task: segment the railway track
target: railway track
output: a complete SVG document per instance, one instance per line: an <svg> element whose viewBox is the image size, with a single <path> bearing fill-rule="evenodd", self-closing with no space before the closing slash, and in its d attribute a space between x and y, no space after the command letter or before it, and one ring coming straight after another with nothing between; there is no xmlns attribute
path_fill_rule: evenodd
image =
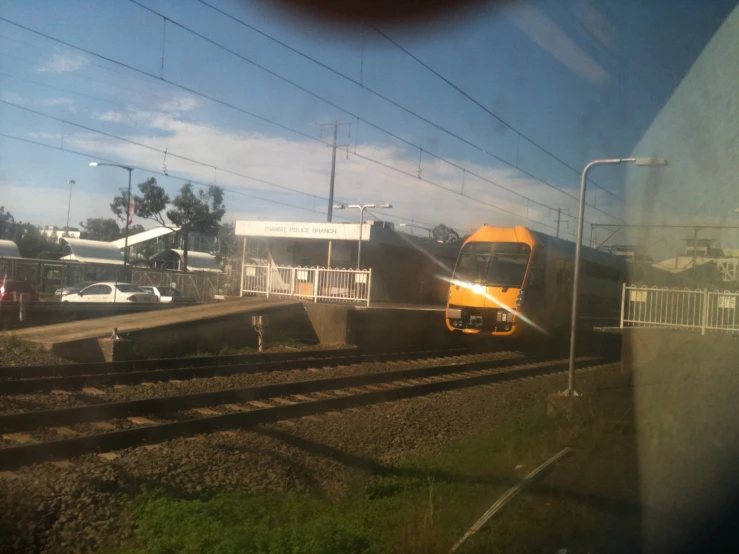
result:
<svg viewBox="0 0 739 554"><path fill-rule="evenodd" d="M201 393L11 414L0 416L0 430L2 437L0 452L0 470L12 470L24 465L50 460L57 460L94 452L112 451L147 443L155 443L178 437L237 427L245 427L450 390L559 373L567 370L567 361L563 359L514 357L505 359L453 364L268 385ZM578 367L594 367L604 362L596 358L580 358Z"/></svg>
<svg viewBox="0 0 739 554"><path fill-rule="evenodd" d="M480 349L449 349L373 352L366 352L355 349L341 349L303 352L196 358L149 360L144 361L15 367L0 367L0 393L6 395L81 389L87 387L122 385L133 385L147 382L201 378L242 374L359 364L359 363L405 361L426 358L440 358L487 352Z"/></svg>

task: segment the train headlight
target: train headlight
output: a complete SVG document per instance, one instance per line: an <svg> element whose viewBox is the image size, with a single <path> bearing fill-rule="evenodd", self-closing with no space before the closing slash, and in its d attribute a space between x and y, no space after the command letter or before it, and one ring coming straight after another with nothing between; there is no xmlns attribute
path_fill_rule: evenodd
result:
<svg viewBox="0 0 739 554"><path fill-rule="evenodd" d="M517 308L521 308L524 302L525 296L525 292L524 290L520 290L517 296L516 302Z"/></svg>

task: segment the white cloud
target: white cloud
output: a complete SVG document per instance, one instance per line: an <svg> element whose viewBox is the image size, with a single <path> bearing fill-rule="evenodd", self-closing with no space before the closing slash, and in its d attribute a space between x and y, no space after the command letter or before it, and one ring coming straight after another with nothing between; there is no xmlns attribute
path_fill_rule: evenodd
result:
<svg viewBox="0 0 739 554"><path fill-rule="evenodd" d="M76 71L85 67L89 62L88 58L82 54L69 52L55 52L51 57L43 61L36 69L39 72L60 73Z"/></svg>
<svg viewBox="0 0 739 554"><path fill-rule="evenodd" d="M76 110L75 105L73 100L68 98L50 98L48 99L44 99L39 102L43 105L50 106L62 106L66 107L69 112L77 114Z"/></svg>
<svg viewBox="0 0 739 554"><path fill-rule="evenodd" d="M118 123L122 122L126 119L125 115L119 112L109 111L101 113L97 112L92 114L92 118L100 121Z"/></svg>
<svg viewBox="0 0 739 554"><path fill-rule="evenodd" d="M195 98L187 96L185 97L175 98L159 104L158 109L165 111L173 111L175 112L190 111L196 108L199 104Z"/></svg>
<svg viewBox="0 0 739 554"><path fill-rule="evenodd" d="M166 163L169 174L204 182L215 182L228 188L275 199L290 204L313 208L314 202L310 195L327 197L331 152L323 143L265 136L249 131L226 132L212 126L182 121L176 114L129 109L127 113L109 112L96 117L109 121L131 121L139 131L128 138L169 152ZM400 215L427 224L445 223L464 231L476 228L485 223L496 225L538 225L525 217L550 225L555 225L547 209L467 173L464 186L465 197L435 187L415 177L418 166L417 154L400 148L383 145L360 145L357 153L410 174L404 175L351 154L337 156L336 200L343 202L391 202L395 208L387 212L377 211L377 217ZM458 164L487 179L544 204L569 208L572 214L576 213L575 200L519 173L510 167L475 164L465 160L457 160ZM109 138L74 135L66 135L65 145L102 157L162 171L163 154ZM462 192L462 171L444 162L424 160L422 166L424 178L452 191ZM284 219L286 208L227 192L228 212L275 214ZM309 196L287 191L176 158L173 153L302 191ZM322 219L320 215L293 209L290 217L296 220ZM589 221L611 221L601 214L588 210ZM314 206L325 211L326 200L317 198ZM346 211L336 215L356 217L353 212Z"/></svg>
<svg viewBox="0 0 739 554"><path fill-rule="evenodd" d="M29 183L5 182L0 181L0 188L3 192L5 208L18 220L27 221L41 225L64 225L66 221L66 211L68 199L69 189L65 187L58 188L33 186ZM102 214L110 213L108 206L111 195L94 192L90 190L75 190L73 193L70 212L70 225L77 226L80 220L84 220L88 217L98 217Z"/></svg>
<svg viewBox="0 0 739 554"><path fill-rule="evenodd" d="M0 99L6 102L22 105L26 104L26 100L24 96L23 96L18 93L12 91L2 90L0 93Z"/></svg>

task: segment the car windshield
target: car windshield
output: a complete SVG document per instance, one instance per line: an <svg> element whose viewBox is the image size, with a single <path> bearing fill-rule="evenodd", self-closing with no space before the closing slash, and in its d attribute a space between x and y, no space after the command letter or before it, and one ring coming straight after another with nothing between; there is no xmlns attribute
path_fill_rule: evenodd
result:
<svg viewBox="0 0 739 554"><path fill-rule="evenodd" d="M133 285L119 284L118 286L117 284L117 288L120 292L129 293L141 293L146 292L137 286Z"/></svg>
<svg viewBox="0 0 739 554"><path fill-rule="evenodd" d="M462 248L455 274L455 279L461 281L488 286L520 287L525 276L530 254L530 246L521 243L470 242Z"/></svg>

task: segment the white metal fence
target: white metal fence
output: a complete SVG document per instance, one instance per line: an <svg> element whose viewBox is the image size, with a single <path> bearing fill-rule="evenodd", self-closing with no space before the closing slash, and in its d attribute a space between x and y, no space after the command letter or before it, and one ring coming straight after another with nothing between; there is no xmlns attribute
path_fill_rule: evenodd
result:
<svg viewBox="0 0 739 554"><path fill-rule="evenodd" d="M316 302L348 302L370 304L371 270L332 269L328 268L245 264L242 271L241 296L262 294L266 296L295 297Z"/></svg>
<svg viewBox="0 0 739 554"><path fill-rule="evenodd" d="M698 331L703 334L707 332L739 332L739 323L736 310L739 292L723 291L703 289L674 289L655 287L623 285L621 327L652 327L675 328Z"/></svg>
<svg viewBox="0 0 739 554"><path fill-rule="evenodd" d="M172 286L178 290L185 296L191 297L200 302L209 302L219 297L223 298L231 293L231 276L220 273L192 272L142 268L132 268L131 283L138 286Z"/></svg>

